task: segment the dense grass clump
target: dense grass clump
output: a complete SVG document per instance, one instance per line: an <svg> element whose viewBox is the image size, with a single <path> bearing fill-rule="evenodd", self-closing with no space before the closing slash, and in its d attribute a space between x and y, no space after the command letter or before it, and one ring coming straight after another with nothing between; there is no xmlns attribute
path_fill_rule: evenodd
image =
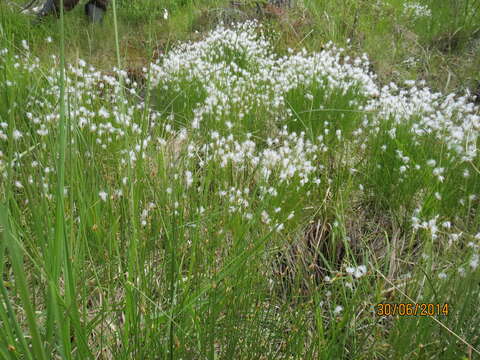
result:
<svg viewBox="0 0 480 360"><path fill-rule="evenodd" d="M420 83L380 86L366 55L356 57L330 43L318 52L290 50L280 57L255 21L229 27L219 26L199 41L180 44L145 67L134 77L125 70L100 71L82 60L64 67L57 56L44 68L27 47L16 49L6 37L0 50L0 132L1 210L0 357L5 358L97 358L114 359L203 358L266 358L270 359L462 357L479 349L480 315L474 309L480 295L478 284L480 248L478 205L479 198L478 109L464 97L433 92ZM429 316L392 317L378 316L378 303L439 303Z"/></svg>

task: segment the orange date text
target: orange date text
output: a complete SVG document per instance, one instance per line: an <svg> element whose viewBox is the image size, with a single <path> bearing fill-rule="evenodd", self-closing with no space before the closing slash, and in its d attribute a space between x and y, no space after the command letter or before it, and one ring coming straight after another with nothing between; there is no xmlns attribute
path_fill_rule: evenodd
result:
<svg viewBox="0 0 480 360"><path fill-rule="evenodd" d="M449 303L442 304L438 303L380 303L375 305L375 309L376 315L381 316L435 316L440 315L447 316L449 313Z"/></svg>

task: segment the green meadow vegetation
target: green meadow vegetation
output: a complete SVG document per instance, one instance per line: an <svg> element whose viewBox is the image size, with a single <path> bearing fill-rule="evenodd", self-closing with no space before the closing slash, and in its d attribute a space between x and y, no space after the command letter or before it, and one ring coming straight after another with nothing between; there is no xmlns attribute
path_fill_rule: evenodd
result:
<svg viewBox="0 0 480 360"><path fill-rule="evenodd" d="M296 0L293 7L277 7L264 0L112 0L104 23L92 26L83 16L83 7L39 21L0 0L0 285L0 359L480 359L480 195L479 114L480 0L425 0Z"/></svg>

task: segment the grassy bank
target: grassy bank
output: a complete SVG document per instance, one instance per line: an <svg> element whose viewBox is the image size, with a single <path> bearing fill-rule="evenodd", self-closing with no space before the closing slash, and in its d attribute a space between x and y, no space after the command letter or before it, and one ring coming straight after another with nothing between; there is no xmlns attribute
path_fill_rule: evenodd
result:
<svg viewBox="0 0 480 360"><path fill-rule="evenodd" d="M477 358L480 346L479 285L480 240L478 207L480 162L477 151L479 116L461 76L474 83L471 67L477 55L468 56L476 33L475 0L449 8L465 16L440 28L428 19L450 19L449 13L438 13L430 2L410 8L402 2L308 2L288 11L265 8L262 13L247 2L230 14L224 3L188 2L117 2L118 30L114 31L112 14L98 27L85 24L78 9L58 21L48 20L34 29L28 19L2 7L0 56L0 259L0 357L7 359L164 359L240 358L289 359ZM245 17L242 25L215 26L219 19ZM444 71L453 63L461 65L453 76ZM445 33L449 34L446 48L438 42Z"/></svg>

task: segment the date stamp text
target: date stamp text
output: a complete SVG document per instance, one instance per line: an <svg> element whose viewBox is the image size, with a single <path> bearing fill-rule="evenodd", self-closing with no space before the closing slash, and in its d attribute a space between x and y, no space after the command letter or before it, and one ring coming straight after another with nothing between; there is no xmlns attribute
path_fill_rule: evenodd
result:
<svg viewBox="0 0 480 360"><path fill-rule="evenodd" d="M375 309L376 315L381 316L436 316L440 315L447 316L449 313L449 304L447 303L442 304L438 303L380 303L375 305Z"/></svg>

